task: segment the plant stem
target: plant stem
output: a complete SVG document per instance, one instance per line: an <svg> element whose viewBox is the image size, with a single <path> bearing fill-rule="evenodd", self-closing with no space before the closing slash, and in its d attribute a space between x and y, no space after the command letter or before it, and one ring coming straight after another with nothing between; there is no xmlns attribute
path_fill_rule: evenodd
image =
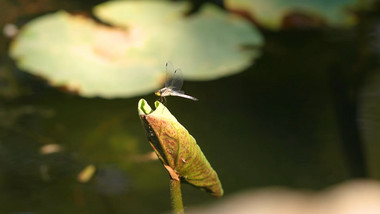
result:
<svg viewBox="0 0 380 214"><path fill-rule="evenodd" d="M184 210L183 206L181 190L181 185L179 180L171 179L170 180L170 191L172 203L173 211L173 213L178 214L184 214Z"/></svg>

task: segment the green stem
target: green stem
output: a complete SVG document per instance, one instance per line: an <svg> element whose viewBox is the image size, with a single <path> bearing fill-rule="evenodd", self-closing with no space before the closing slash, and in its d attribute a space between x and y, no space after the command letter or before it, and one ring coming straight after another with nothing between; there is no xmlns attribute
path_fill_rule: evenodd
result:
<svg viewBox="0 0 380 214"><path fill-rule="evenodd" d="M172 204L173 209L173 213L178 214L184 214L183 202L182 201L181 186L180 181L172 179L170 179L170 189Z"/></svg>

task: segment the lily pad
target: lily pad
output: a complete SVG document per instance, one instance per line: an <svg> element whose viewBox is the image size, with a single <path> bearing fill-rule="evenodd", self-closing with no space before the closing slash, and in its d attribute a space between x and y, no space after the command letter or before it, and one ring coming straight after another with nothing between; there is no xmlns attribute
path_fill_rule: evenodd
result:
<svg viewBox="0 0 380 214"><path fill-rule="evenodd" d="M225 3L228 9L241 10L249 12L252 16L256 18L259 23L273 29L280 29L282 21L285 16L293 12L305 14L315 17L321 18L329 24L339 26L345 26L352 25L354 22L353 14L348 13L350 8L358 5L358 0L336 0L332 1L310 0L306 1L302 0L268 0L264 1L260 0L225 0Z"/></svg>
<svg viewBox="0 0 380 214"><path fill-rule="evenodd" d="M184 17L184 11L188 10L189 6L186 2L146 1L140 1L136 2L128 1L109 1L94 8L94 14L100 19L114 25L142 32L145 35L151 35L151 37L147 38L151 53L161 62L172 61L183 70L184 78L190 80L210 80L237 73L252 64L252 60L260 54L258 49L247 51L242 51L241 46L246 45L260 46L263 42L263 37L252 25L241 18L227 13L212 5L205 5L202 10L190 17Z"/></svg>
<svg viewBox="0 0 380 214"><path fill-rule="evenodd" d="M214 6L208 5L198 14L190 17L182 16L189 6L186 2L177 3L168 1L110 1L95 7L95 14L101 19L118 27L111 27L98 24L88 18L80 16L74 16L62 11L37 18L26 25L11 45L10 54L20 68L47 79L53 86L62 86L87 97L100 96L108 98L121 97L130 97L150 93L161 87L165 78L164 66L166 61L172 61L184 71L184 78L190 80L210 80L233 74L241 71L252 63L252 59L258 56L258 50L243 51L240 47L244 45L252 45L259 46L263 41L261 34L246 21L239 17L230 15Z"/></svg>
<svg viewBox="0 0 380 214"><path fill-rule="evenodd" d="M128 97L151 92L160 86L164 77L159 68L147 60L140 60L140 56L135 51L143 43L143 39L133 34L129 34L124 31L100 25L85 17L73 16L65 12L58 12L37 18L25 26L18 37L11 45L10 54L16 60L19 67L36 75L45 78L54 86L64 86L85 96L101 96L110 98L115 97Z"/></svg>

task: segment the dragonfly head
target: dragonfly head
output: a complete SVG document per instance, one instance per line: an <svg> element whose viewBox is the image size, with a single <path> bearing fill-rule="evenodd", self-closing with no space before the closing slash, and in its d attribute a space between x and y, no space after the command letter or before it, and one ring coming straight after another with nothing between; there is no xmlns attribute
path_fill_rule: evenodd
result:
<svg viewBox="0 0 380 214"><path fill-rule="evenodd" d="M155 94L155 95L160 96L162 96L163 89L160 89L156 91Z"/></svg>

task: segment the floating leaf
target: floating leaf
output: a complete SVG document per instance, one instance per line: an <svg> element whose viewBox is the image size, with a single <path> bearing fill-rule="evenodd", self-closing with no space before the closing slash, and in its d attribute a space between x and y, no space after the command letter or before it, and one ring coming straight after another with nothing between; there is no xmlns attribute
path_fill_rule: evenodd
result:
<svg viewBox="0 0 380 214"><path fill-rule="evenodd" d="M223 195L223 190L219 179L216 172L215 172L197 144L195 140L181 124L175 118L164 105L157 101L155 102L156 110L153 111L144 99L141 99L138 104L138 111L146 131L149 142L169 173L172 179L185 181L197 187L205 190L209 192L214 196L219 197Z"/></svg>
<svg viewBox="0 0 380 214"><path fill-rule="evenodd" d="M242 50L241 46L246 45L260 46L264 40L258 31L242 18L229 14L214 6L208 5L197 14L190 17L183 16L189 5L183 2L178 3L167 1L110 1L96 7L94 11L99 18L118 26L118 28L110 27L98 24L88 18L71 15L65 12L59 12L40 17L32 21L22 28L20 33L11 45L10 54L20 68L47 79L53 86L60 86L86 97L100 96L108 98L121 97L128 97L150 93L156 90L163 84L164 74L164 63L170 60L176 63L184 72L184 78L194 80L210 80L239 72L252 63L252 59L259 55L258 49Z"/></svg>
<svg viewBox="0 0 380 214"><path fill-rule="evenodd" d="M357 0L336 0L332 1L310 0L306 1L302 0L268 0L264 1L260 0L225 0L225 3L228 8L236 10L243 10L249 12L252 16L256 18L258 22L270 28L276 29L280 28L282 21L286 15L293 12L300 13L321 18L328 23L332 25L350 25L355 22L353 15L349 13L349 8L359 1Z"/></svg>
<svg viewBox="0 0 380 214"><path fill-rule="evenodd" d="M135 50L144 43L144 39L135 34L129 34L122 30L99 25L89 19L78 16L73 16L65 12L58 12L37 18L24 27L18 37L11 45L10 54L16 60L19 67L34 74L48 79L53 86L64 86L85 96L121 97L127 97L151 92L161 86L163 75L161 71L147 60L141 61L142 56L137 54Z"/></svg>
<svg viewBox="0 0 380 214"><path fill-rule="evenodd" d="M259 55L259 49L246 50L244 52L241 47L245 45L261 46L263 42L263 38L259 32L248 22L237 16L229 14L213 5L206 4L198 13L188 17L184 17L184 13L190 6L184 2L152 1L109 1L95 7L94 14L103 21L122 27L140 32L147 38L150 49L154 57L159 59L160 63L170 60L180 67L184 72L184 78L190 80L210 80L237 73L252 64L252 59Z"/></svg>

